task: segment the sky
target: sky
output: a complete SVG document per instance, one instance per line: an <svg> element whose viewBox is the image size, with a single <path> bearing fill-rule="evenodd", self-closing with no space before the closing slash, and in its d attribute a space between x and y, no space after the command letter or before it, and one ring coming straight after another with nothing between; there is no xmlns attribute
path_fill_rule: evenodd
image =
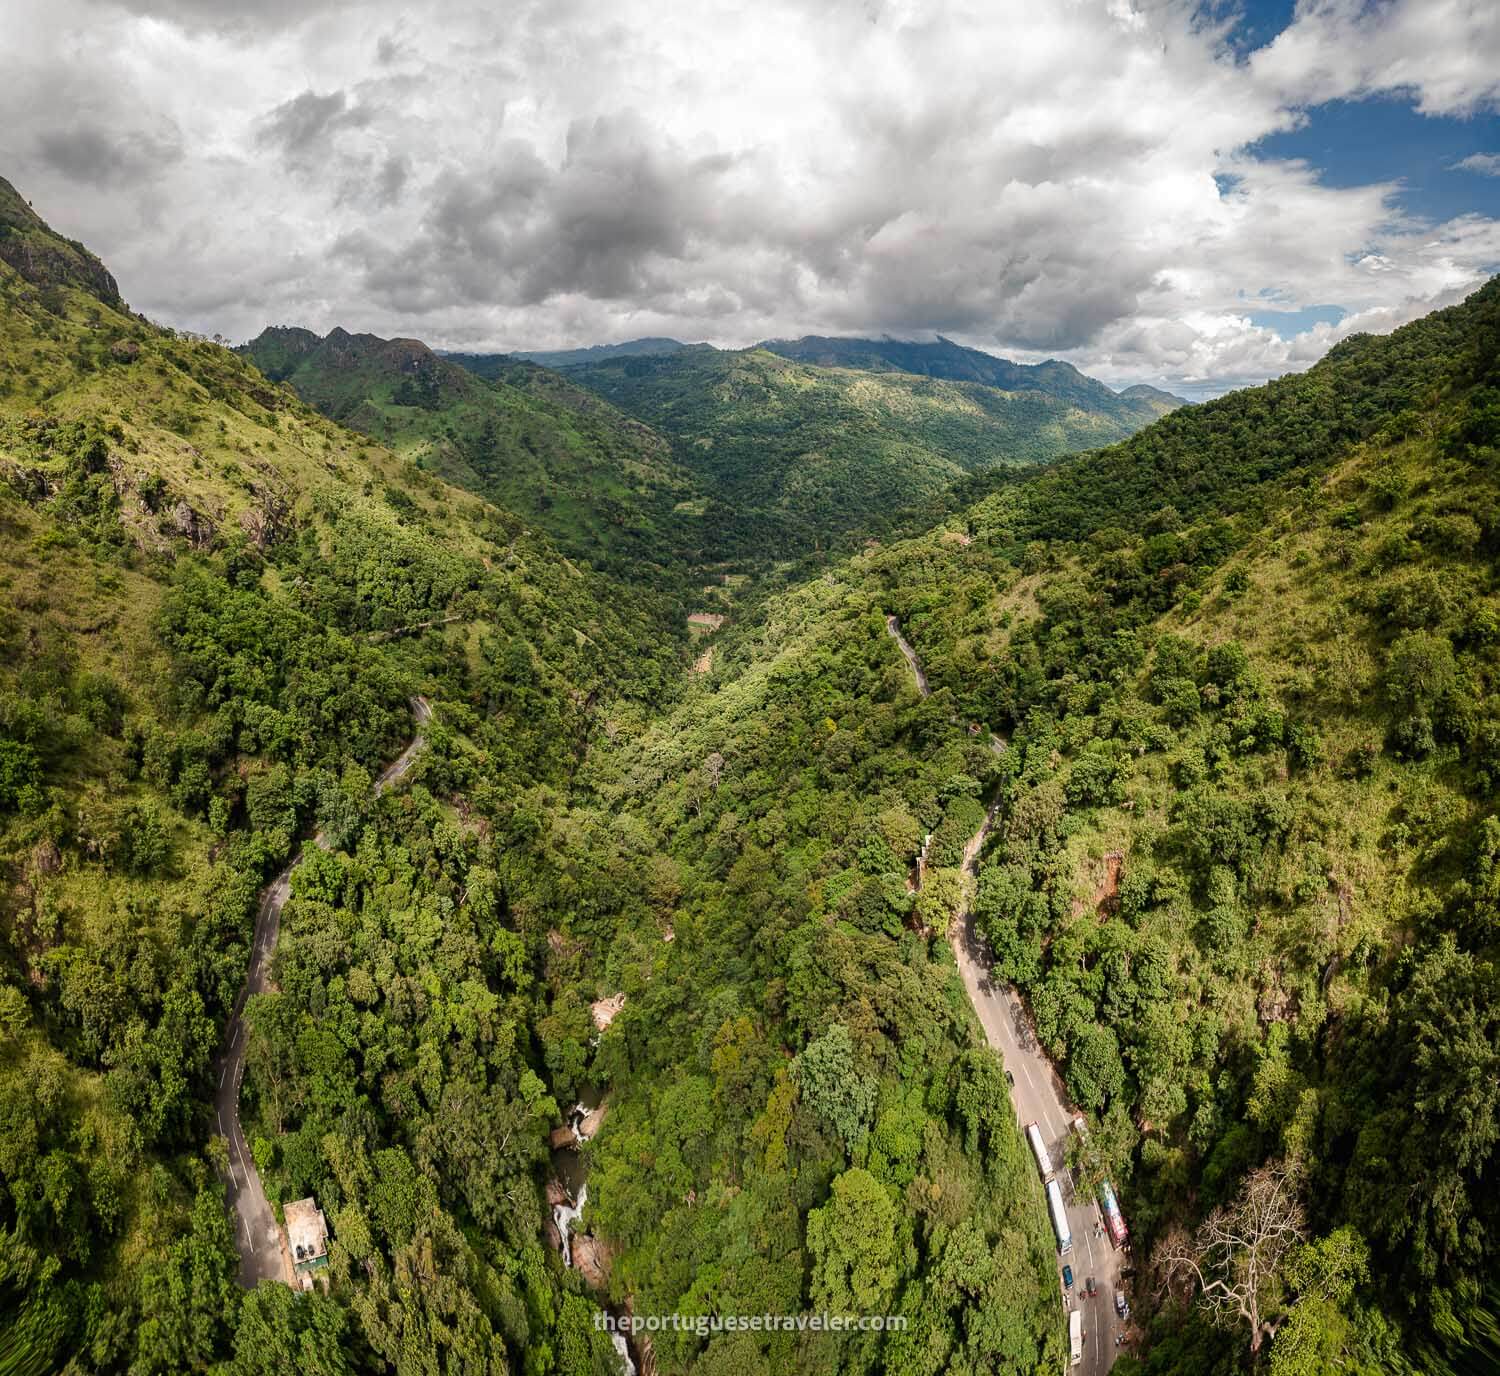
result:
<svg viewBox="0 0 1500 1376"><path fill-rule="evenodd" d="M1026 362L1058 356L1116 385L1145 381L1198 397L1308 366L1350 332L1384 331L1462 297L1500 268L1500 2L1480 0L616 0L426 0L0 0L0 169L53 226L101 254L133 307L170 326L244 340L269 323L364 330L468 350L544 349L659 335L731 346L808 333L946 337Z"/></svg>

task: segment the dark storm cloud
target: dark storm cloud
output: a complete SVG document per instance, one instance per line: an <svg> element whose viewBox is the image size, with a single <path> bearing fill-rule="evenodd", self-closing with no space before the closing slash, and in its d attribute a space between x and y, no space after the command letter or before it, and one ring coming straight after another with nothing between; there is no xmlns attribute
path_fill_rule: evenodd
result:
<svg viewBox="0 0 1500 1376"><path fill-rule="evenodd" d="M322 96L308 90L274 108L261 122L256 140L263 146L279 149L294 163L325 152L329 141L341 130L361 128L371 122L371 111L358 106L351 106L347 93L341 89Z"/></svg>
<svg viewBox="0 0 1500 1376"><path fill-rule="evenodd" d="M184 155L175 129L163 137L139 132L121 132L86 122L63 129L45 131L36 138L35 151L42 164L73 181L101 187L123 186L155 179Z"/></svg>
<svg viewBox="0 0 1500 1376"><path fill-rule="evenodd" d="M724 226L716 185L734 163L726 155L688 156L653 139L640 119L628 115L574 123L567 131L564 156L556 167L549 166L531 144L518 141L505 146L485 173L451 170L440 175L427 191L429 208L411 239L387 248L360 231L338 240L334 253L358 267L370 289L389 302L468 300L526 306L541 303L561 294L575 293L606 301L652 297L669 290L667 265L693 257L695 240L714 237Z"/></svg>

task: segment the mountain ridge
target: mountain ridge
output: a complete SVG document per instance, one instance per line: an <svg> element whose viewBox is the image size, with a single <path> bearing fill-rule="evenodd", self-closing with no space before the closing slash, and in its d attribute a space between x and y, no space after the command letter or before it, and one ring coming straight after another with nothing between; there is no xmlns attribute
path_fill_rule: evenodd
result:
<svg viewBox="0 0 1500 1376"><path fill-rule="evenodd" d="M82 245L55 232L35 211L10 182L0 176L0 260L8 264L24 279L39 287L76 286L112 308L123 309L117 282L100 259Z"/></svg>
<svg viewBox="0 0 1500 1376"><path fill-rule="evenodd" d="M389 444L411 461L528 517L573 555L622 573L628 563L640 579L645 565L691 564L697 531L674 510L699 496L690 478L676 464L666 441L645 425L538 365L499 358L485 376L411 338L389 338L335 328L322 336L301 327L268 327L238 351L331 419Z"/></svg>
<svg viewBox="0 0 1500 1376"><path fill-rule="evenodd" d="M1147 403L1149 419L1190 402L1142 383L1119 392L1066 362L1053 359L1036 364L1022 364L959 344L939 335L935 341L907 341L889 337L808 335L792 340L769 340L755 346L797 361L878 371L892 371L980 383L1007 391L1038 390L1105 411L1119 404L1116 398Z"/></svg>

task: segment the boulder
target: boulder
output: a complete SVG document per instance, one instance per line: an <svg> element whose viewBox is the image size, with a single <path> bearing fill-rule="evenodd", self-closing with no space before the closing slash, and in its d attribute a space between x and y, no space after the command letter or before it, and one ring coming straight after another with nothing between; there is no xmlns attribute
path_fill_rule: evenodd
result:
<svg viewBox="0 0 1500 1376"><path fill-rule="evenodd" d="M572 1246L573 1263L583 1278L592 1288L600 1290L606 1288L611 1258L606 1244L588 1233L573 1237Z"/></svg>
<svg viewBox="0 0 1500 1376"><path fill-rule="evenodd" d="M578 1126L577 1135L579 1140L588 1141L596 1135L604 1120L607 1112L607 1105L602 1104L585 1115Z"/></svg>
<svg viewBox="0 0 1500 1376"><path fill-rule="evenodd" d="M607 1029L622 1009L626 1001L626 995L622 992L608 998L597 1000L590 1005L591 1014L596 1027L601 1032Z"/></svg>

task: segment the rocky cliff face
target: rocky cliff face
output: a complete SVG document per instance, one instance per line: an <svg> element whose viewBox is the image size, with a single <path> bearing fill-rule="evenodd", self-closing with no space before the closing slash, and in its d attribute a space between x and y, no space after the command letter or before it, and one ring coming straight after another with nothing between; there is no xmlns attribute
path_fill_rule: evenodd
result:
<svg viewBox="0 0 1500 1376"><path fill-rule="evenodd" d="M123 306L116 281L100 260L81 245L55 234L5 179L0 178L0 258L28 281L40 287L76 287L89 293L108 306L118 309Z"/></svg>

